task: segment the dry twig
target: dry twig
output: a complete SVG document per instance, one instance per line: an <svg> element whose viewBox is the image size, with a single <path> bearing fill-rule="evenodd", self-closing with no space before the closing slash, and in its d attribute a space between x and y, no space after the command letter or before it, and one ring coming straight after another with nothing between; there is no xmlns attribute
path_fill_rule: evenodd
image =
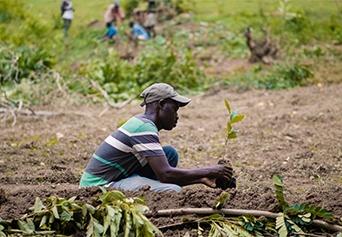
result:
<svg viewBox="0 0 342 237"><path fill-rule="evenodd" d="M134 97L127 100L121 103L114 103L106 91L96 82L92 80L91 82L92 86L100 92L105 99L107 104L116 109L120 109L131 103L135 98Z"/></svg>
<svg viewBox="0 0 342 237"><path fill-rule="evenodd" d="M181 208L179 209L171 209L159 210L155 212L150 212L146 213L146 216L151 216L155 217L162 216L177 216L193 214L198 215L203 215L220 214L224 215L233 216L250 215L258 217L262 216L272 218L276 218L280 215L278 213L274 213L267 211L254 210L236 209L220 209L220 210L209 208ZM318 227L324 228L331 231L338 232L342 232L342 226L334 224L330 224L324 221L320 220L312 220L312 224Z"/></svg>

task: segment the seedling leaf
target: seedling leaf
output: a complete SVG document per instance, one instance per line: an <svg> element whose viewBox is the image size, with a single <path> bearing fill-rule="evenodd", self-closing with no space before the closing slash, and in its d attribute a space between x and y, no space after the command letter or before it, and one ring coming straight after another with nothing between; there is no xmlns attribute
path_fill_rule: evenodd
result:
<svg viewBox="0 0 342 237"><path fill-rule="evenodd" d="M237 138L237 135L235 131L230 131L228 134L227 138L229 139L233 139Z"/></svg>
<svg viewBox="0 0 342 237"><path fill-rule="evenodd" d="M238 114L236 115L230 120L231 124L233 124L241 121L246 117L242 114Z"/></svg>
<svg viewBox="0 0 342 237"><path fill-rule="evenodd" d="M228 99L226 99L224 100L225 106L229 114L231 113L231 109L232 110L229 102Z"/></svg>

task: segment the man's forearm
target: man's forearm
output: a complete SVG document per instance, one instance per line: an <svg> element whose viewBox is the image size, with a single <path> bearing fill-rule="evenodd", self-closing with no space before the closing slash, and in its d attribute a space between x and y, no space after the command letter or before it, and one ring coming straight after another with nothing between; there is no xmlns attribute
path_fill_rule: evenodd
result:
<svg viewBox="0 0 342 237"><path fill-rule="evenodd" d="M210 177L212 172L209 166L208 168L188 169L184 169L172 168L166 172L165 171L165 176L163 177L161 181L167 183L171 183L183 186L200 183L202 183L202 179Z"/></svg>

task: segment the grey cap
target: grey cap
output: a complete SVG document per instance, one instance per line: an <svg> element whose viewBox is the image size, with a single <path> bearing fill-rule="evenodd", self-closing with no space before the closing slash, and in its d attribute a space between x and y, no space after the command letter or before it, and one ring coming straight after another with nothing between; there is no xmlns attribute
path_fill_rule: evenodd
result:
<svg viewBox="0 0 342 237"><path fill-rule="evenodd" d="M188 104L188 103L192 100L188 98L180 95L175 91L173 87L168 84L164 83L155 83L145 89L140 95L140 97L144 98L144 100L141 104L141 106L143 106L149 103L156 102L154 101L159 101L170 98L171 99L179 103L179 106L184 106Z"/></svg>

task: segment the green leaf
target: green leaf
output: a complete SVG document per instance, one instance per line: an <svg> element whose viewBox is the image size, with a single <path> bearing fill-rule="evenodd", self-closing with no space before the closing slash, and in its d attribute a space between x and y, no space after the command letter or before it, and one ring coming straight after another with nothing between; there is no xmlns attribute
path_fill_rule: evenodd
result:
<svg viewBox="0 0 342 237"><path fill-rule="evenodd" d="M278 232L279 236L280 237L287 237L288 235L288 231L286 226L284 214L282 212L276 219L276 228Z"/></svg>
<svg viewBox="0 0 342 237"><path fill-rule="evenodd" d="M236 132L232 130L233 131L230 131L227 137L229 139L233 139L237 138L237 136Z"/></svg>
<svg viewBox="0 0 342 237"><path fill-rule="evenodd" d="M39 225L40 228L44 229L46 226L47 219L48 215L44 215L41 220L40 224Z"/></svg>
<svg viewBox="0 0 342 237"><path fill-rule="evenodd" d="M30 219L25 220L27 221L23 220L18 220L18 225L19 229L23 231L23 232L27 234L31 234L34 233L35 229L35 227L33 221Z"/></svg>
<svg viewBox="0 0 342 237"><path fill-rule="evenodd" d="M71 213L65 210L61 213L60 218L61 220L67 222L71 221L73 219L72 216L73 218L73 213Z"/></svg>
<svg viewBox="0 0 342 237"><path fill-rule="evenodd" d="M92 215L91 217L87 227L87 237L100 237L103 232L103 226L99 223L97 219L95 219Z"/></svg>
<svg viewBox="0 0 342 237"><path fill-rule="evenodd" d="M59 215L58 211L57 206L53 206L52 211L55 218L58 219L60 218Z"/></svg>
<svg viewBox="0 0 342 237"><path fill-rule="evenodd" d="M44 207L43 203L42 202L39 197L36 197L34 205L34 213L40 212Z"/></svg>
<svg viewBox="0 0 342 237"><path fill-rule="evenodd" d="M119 208L115 209L115 213L114 218L111 223L110 226L110 231L111 235L109 236L114 237L118 236L118 233L120 228L121 220L122 216L121 209L117 209Z"/></svg>
<svg viewBox="0 0 342 237"><path fill-rule="evenodd" d="M272 178L275 189L276 198L279 204L283 210L287 209L289 206L289 205L286 201L284 196L283 187L283 181L282 177L278 175L274 175Z"/></svg>
<svg viewBox="0 0 342 237"><path fill-rule="evenodd" d="M231 113L231 109L232 110L229 102L228 99L226 99L224 100L225 106L229 114Z"/></svg>
<svg viewBox="0 0 342 237"><path fill-rule="evenodd" d="M125 221L124 236L125 237L129 237L130 232L132 227L132 219L131 214L127 209L124 214Z"/></svg>
<svg viewBox="0 0 342 237"><path fill-rule="evenodd" d="M100 199L104 204L113 202L114 201L123 200L125 197L123 193L119 191L114 190L114 191L107 192L101 195L100 198Z"/></svg>
<svg viewBox="0 0 342 237"><path fill-rule="evenodd" d="M238 115L237 112L233 111L230 115L230 120L231 122L234 118L235 117Z"/></svg>
<svg viewBox="0 0 342 237"><path fill-rule="evenodd" d="M54 223L55 219L55 217L52 213L49 218L49 222L50 224Z"/></svg>
<svg viewBox="0 0 342 237"><path fill-rule="evenodd" d="M274 175L272 178L274 185L281 186L282 188L283 184L283 180L282 177L278 175Z"/></svg>
<svg viewBox="0 0 342 237"><path fill-rule="evenodd" d="M229 193L224 191L225 192L222 192L216 200L215 203L214 208L216 209L220 209L228 202L230 198L230 194Z"/></svg>
<svg viewBox="0 0 342 237"><path fill-rule="evenodd" d="M246 117L242 114L238 114L235 116L230 120L231 124L233 124L241 121Z"/></svg>
<svg viewBox="0 0 342 237"><path fill-rule="evenodd" d="M70 198L69 197L68 202L74 202L76 200L77 196L74 196Z"/></svg>

